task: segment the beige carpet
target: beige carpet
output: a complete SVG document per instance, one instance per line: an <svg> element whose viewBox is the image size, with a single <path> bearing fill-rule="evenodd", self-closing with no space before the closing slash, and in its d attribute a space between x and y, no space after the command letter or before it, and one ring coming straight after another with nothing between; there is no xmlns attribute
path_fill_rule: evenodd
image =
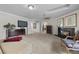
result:
<svg viewBox="0 0 79 59"><path fill-rule="evenodd" d="M50 53L57 53L55 54L59 53L63 54L61 53L66 53L65 48L61 47L61 42L60 38L53 35L41 33L37 33L35 34L34 34L23 37L24 40L32 44L32 52L30 53L45 53L43 54L48 53L52 54Z"/></svg>
<svg viewBox="0 0 79 59"><path fill-rule="evenodd" d="M2 54L1 48L0 50L0 54Z"/></svg>
<svg viewBox="0 0 79 59"><path fill-rule="evenodd" d="M41 33L38 33L34 34L23 36L23 40L22 41L18 43L17 42L11 43L13 42L8 43L4 43L3 42L2 47L5 53L16 53L14 54L19 53L22 54L20 53L34 54L53 54L51 53L55 54L59 54L66 53L65 49L62 47L61 46L61 42L60 38L57 37L53 35Z"/></svg>

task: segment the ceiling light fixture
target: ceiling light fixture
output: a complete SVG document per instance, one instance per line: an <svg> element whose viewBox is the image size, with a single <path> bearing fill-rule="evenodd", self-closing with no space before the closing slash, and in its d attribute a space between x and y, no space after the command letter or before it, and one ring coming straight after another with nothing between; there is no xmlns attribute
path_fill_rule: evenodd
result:
<svg viewBox="0 0 79 59"><path fill-rule="evenodd" d="M28 8L31 10L35 9L35 5L28 5Z"/></svg>

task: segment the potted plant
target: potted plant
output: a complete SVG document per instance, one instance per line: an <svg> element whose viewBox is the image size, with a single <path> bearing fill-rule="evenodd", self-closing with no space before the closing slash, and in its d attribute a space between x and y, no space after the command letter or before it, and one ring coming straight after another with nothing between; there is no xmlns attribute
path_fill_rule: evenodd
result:
<svg viewBox="0 0 79 59"><path fill-rule="evenodd" d="M13 24L7 23L9 24L4 25L4 28L6 28L6 38L8 38L9 34L8 34L11 30L15 28L15 25Z"/></svg>

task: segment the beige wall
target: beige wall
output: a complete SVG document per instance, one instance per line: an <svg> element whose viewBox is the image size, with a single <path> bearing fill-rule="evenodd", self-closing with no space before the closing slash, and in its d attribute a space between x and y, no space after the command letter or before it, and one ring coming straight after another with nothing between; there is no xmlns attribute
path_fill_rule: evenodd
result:
<svg viewBox="0 0 79 59"><path fill-rule="evenodd" d="M28 19L20 16L18 16L4 12L0 11L0 39L5 38L6 38L6 30L3 26L9 23L13 24L17 27L15 28L19 28L17 26L17 21L20 20L24 20L24 21ZM26 35L27 33L27 27L26 29ZM4 31L3 32L3 30L4 30Z"/></svg>
<svg viewBox="0 0 79 59"><path fill-rule="evenodd" d="M52 25L52 30L53 34L57 34L57 26L56 19L51 19L53 18L50 19L45 21L44 20L42 24L45 22L47 22L47 25Z"/></svg>
<svg viewBox="0 0 79 59"><path fill-rule="evenodd" d="M48 21L48 25L52 25L52 30L53 34L57 34L57 26L56 19L52 19L52 18Z"/></svg>
<svg viewBox="0 0 79 59"><path fill-rule="evenodd" d="M79 10L72 12L68 14L62 16L56 19L62 18L66 16L68 16L76 13L77 15L77 26L73 28L75 28L75 33L78 29L79 31Z"/></svg>
<svg viewBox="0 0 79 59"><path fill-rule="evenodd" d="M0 38L4 38L6 34L5 31L4 27L2 27L8 23L10 23L16 25L16 28L19 28L17 22L19 20L28 21L28 28L24 28L26 29L26 34L30 34L34 33L31 25L33 22L33 20L20 16L19 16L12 14L0 11L0 35L1 35ZM39 27L40 29L40 23L37 24L37 29L35 29L36 32L40 32ZM3 32L4 35L1 34L3 31L1 33L1 30L4 30L4 33ZM35 20L34 19L34 21L35 21Z"/></svg>
<svg viewBox="0 0 79 59"><path fill-rule="evenodd" d="M51 18L51 19L47 21L49 25L52 25L53 27L53 31L52 29L53 33L54 34L58 34L57 21L57 20L66 16L71 15L77 13L77 26L73 28L75 28L75 33L78 29L79 31L79 10L72 12L62 16L55 19Z"/></svg>
<svg viewBox="0 0 79 59"><path fill-rule="evenodd" d="M39 21L40 22L34 21L30 21L29 23L28 32L31 34L39 32L41 32L41 22ZM33 24L36 23L36 29L33 28Z"/></svg>
<svg viewBox="0 0 79 59"><path fill-rule="evenodd" d="M28 19L23 17L12 14L0 11L0 29L4 29L4 27L3 26L9 23L13 24L17 27L15 28L20 28L16 26L18 26L17 21L19 20L28 21ZM27 27L26 29L26 35L27 33Z"/></svg>

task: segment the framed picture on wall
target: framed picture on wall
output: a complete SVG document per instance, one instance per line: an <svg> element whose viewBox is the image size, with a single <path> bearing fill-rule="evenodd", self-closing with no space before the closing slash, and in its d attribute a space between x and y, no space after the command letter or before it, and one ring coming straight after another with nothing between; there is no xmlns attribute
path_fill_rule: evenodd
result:
<svg viewBox="0 0 79 59"><path fill-rule="evenodd" d="M66 16L64 19L64 26L67 27L73 27L77 26L77 14L72 14L74 15Z"/></svg>
<svg viewBox="0 0 79 59"><path fill-rule="evenodd" d="M64 18L61 18L57 20L57 24L59 25L56 26L60 27L63 27L64 25Z"/></svg>

